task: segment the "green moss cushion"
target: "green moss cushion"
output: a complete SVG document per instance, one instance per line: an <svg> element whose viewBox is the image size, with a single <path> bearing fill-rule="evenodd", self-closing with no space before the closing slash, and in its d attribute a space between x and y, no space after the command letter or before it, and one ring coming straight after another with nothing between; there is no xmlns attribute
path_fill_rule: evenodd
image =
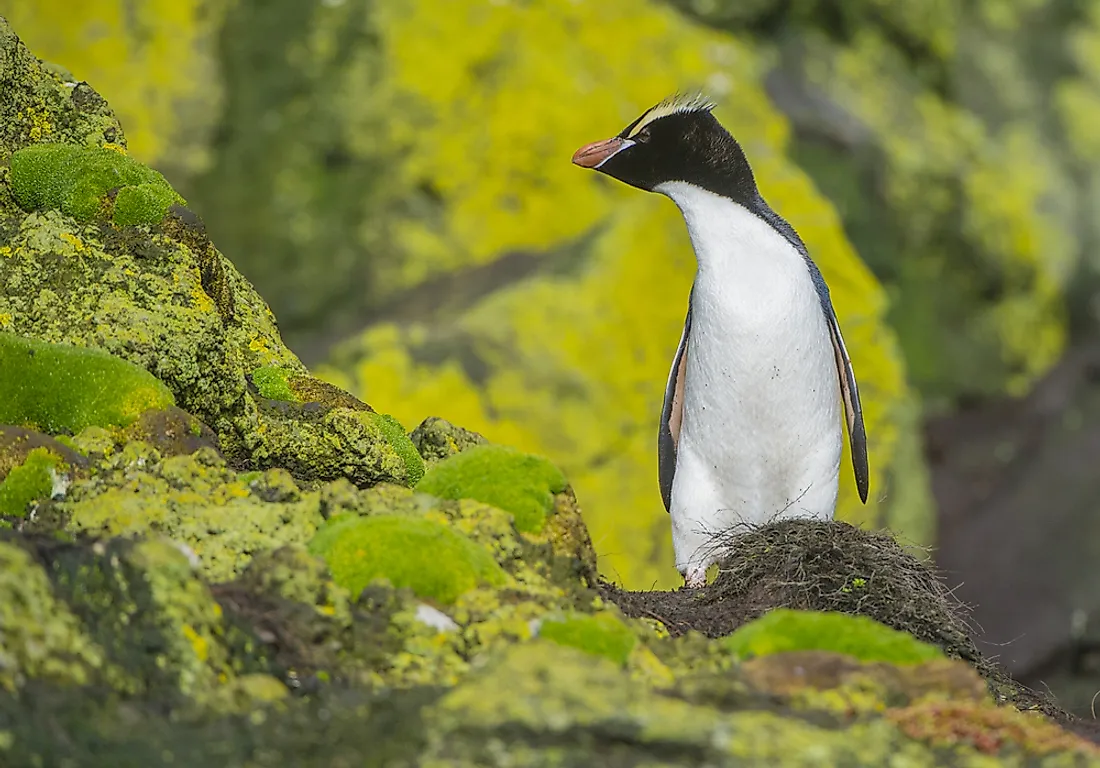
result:
<svg viewBox="0 0 1100 768"><path fill-rule="evenodd" d="M11 160L11 185L16 200L24 210L56 209L80 221L90 220L110 210L113 221L120 226L156 223L163 219L171 205L186 202L173 189L162 175L115 149L54 144L44 144L25 148L13 153ZM112 203L107 194L113 191L115 195Z"/></svg>
<svg viewBox="0 0 1100 768"><path fill-rule="evenodd" d="M728 649L743 658L766 655L790 651L821 650L846 654L863 661L878 661L896 664L914 664L944 657L938 648L918 640L910 634L892 628L866 617L834 612L805 611L786 609L776 609L738 629L724 641Z"/></svg>
<svg viewBox="0 0 1100 768"><path fill-rule="evenodd" d="M397 515L380 515L365 517L346 515L335 519L319 531L309 544L309 550L325 560L337 583L357 595L374 579L384 578L395 586L411 588L418 596L443 604L453 603L460 595L481 585L500 585L507 576L487 550L442 523L422 518Z"/></svg>
<svg viewBox="0 0 1100 768"><path fill-rule="evenodd" d="M563 491L567 482L561 471L546 459L526 454L504 446L482 445L470 448L439 463L431 468L417 486L417 490L445 499L474 499L512 513L518 530L525 532L537 532L542 529L546 518L553 508L553 494Z"/></svg>
<svg viewBox="0 0 1100 768"><path fill-rule="evenodd" d="M637 641L632 630L610 612L590 615L578 614L559 619L548 619L542 623L539 632L539 637L563 645L577 648L591 654L605 657L621 665L625 664Z"/></svg>
<svg viewBox="0 0 1100 768"><path fill-rule="evenodd" d="M148 409L172 407L174 398L165 385L144 369L100 350L35 341L9 333L0 332L0 390L4 395L0 400L0 423L31 426L50 433L67 432L75 433L88 426L127 426Z"/></svg>

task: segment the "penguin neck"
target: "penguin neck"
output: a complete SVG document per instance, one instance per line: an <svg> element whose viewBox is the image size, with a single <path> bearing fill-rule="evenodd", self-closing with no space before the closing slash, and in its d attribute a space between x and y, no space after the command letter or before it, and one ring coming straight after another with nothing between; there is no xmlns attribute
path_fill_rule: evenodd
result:
<svg viewBox="0 0 1100 768"><path fill-rule="evenodd" d="M752 199L740 199L710 191L698 185L681 181L672 181L659 184L654 191L669 197L678 207L685 221L701 273L740 265L750 266L742 263L765 259L788 243L771 241L767 234L775 231L764 216L757 211L760 205L766 206L755 190Z"/></svg>
<svg viewBox="0 0 1100 768"><path fill-rule="evenodd" d="M683 215L698 265L696 284L700 300L707 305L738 306L749 312L765 312L767 303L784 306L793 290L801 293L811 279L801 242L786 223L770 210L758 194L745 203L686 182L674 181L660 184L653 190L671 198Z"/></svg>

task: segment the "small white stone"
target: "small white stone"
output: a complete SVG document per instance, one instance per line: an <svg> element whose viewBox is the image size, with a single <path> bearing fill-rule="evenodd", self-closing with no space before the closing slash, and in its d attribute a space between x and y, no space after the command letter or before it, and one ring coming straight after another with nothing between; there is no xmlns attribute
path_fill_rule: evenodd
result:
<svg viewBox="0 0 1100 768"><path fill-rule="evenodd" d="M55 500L63 498L66 494L71 482L71 477L66 473L56 471L54 467L49 467L49 473L52 481L51 498Z"/></svg>
<svg viewBox="0 0 1100 768"><path fill-rule="evenodd" d="M422 623L441 632L457 630L459 627L451 618L441 611L427 604L421 603L417 607L415 618Z"/></svg>
<svg viewBox="0 0 1100 768"><path fill-rule="evenodd" d="M170 540L173 546L183 553L188 560L191 566L196 569L202 565L201 559L190 547L183 543L175 540Z"/></svg>

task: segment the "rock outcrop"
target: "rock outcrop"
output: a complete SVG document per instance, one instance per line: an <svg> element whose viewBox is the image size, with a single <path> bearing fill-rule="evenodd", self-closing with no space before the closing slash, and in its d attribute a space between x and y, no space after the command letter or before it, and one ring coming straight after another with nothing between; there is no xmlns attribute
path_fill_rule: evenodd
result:
<svg viewBox="0 0 1100 768"><path fill-rule="evenodd" d="M37 62L0 18L0 414L0 649L0 761L7 765L670 765L1100 765L1100 748L1050 702L1017 686L973 648L963 619L926 564L889 538L841 523L787 523L743 534L712 585L698 591L627 593L598 579L595 553L569 480L555 465L432 417L411 433L381 409L313 377L283 344L266 304L205 235L201 223L163 178L128 157L121 129L90 85L69 83Z"/></svg>

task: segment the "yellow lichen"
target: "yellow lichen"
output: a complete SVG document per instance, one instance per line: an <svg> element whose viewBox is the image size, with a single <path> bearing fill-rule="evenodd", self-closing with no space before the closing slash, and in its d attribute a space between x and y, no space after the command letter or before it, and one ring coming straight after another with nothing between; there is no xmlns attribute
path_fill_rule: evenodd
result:
<svg viewBox="0 0 1100 768"><path fill-rule="evenodd" d="M200 634L189 624L184 624L181 629L183 634L194 650L196 659L202 663L206 663L209 653L209 644L206 638Z"/></svg>
<svg viewBox="0 0 1100 768"><path fill-rule="evenodd" d="M22 121L29 123L29 136L33 142L39 142L47 139L53 132L53 126L49 118L49 114L46 110L33 107L28 107L16 113L16 119Z"/></svg>
<svg viewBox="0 0 1100 768"><path fill-rule="evenodd" d="M85 250L85 246L82 240L78 237L68 232L63 232L59 234L59 238L70 244L77 252L81 252Z"/></svg>

